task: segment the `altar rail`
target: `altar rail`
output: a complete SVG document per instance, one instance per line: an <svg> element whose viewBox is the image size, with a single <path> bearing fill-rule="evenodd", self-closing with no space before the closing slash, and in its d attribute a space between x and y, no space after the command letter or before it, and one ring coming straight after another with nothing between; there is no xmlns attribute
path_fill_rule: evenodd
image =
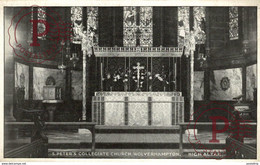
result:
<svg viewBox="0 0 260 165"><path fill-rule="evenodd" d="M43 132L44 125L42 121L37 118L34 118L35 122L5 122L5 138L7 138L5 141L6 142L8 138L9 138L13 136L13 132L14 134L16 130L18 134L20 128L22 128L27 130L31 130L32 133L31 138L31 143L23 145L17 148L4 152L4 157L7 158L47 158L48 156L48 138Z"/></svg>
<svg viewBox="0 0 260 165"><path fill-rule="evenodd" d="M64 130L73 129L78 129L80 128L87 129L91 132L92 136L91 151L95 152L95 146L96 128L95 130L96 123L90 122L41 122L36 123L32 122L5 122L5 129L7 134L12 133L14 133L15 129L25 129L32 132L31 143L23 145L23 146L13 149L4 153L5 158L47 158L48 156L48 137L45 135L44 130L55 130L60 129ZM7 139L9 135L8 134Z"/></svg>
<svg viewBox="0 0 260 165"><path fill-rule="evenodd" d="M229 146L236 146L234 147L230 147L231 149L232 150L227 150L227 158L230 159L256 159L257 157L257 152L256 147L253 147L247 144L241 142L233 138L228 137L226 140L226 145Z"/></svg>
<svg viewBox="0 0 260 165"><path fill-rule="evenodd" d="M39 139L34 141L33 142L22 146L9 151L4 154L4 157L7 158L47 158L48 152L48 144L43 139Z"/></svg>
<svg viewBox="0 0 260 165"><path fill-rule="evenodd" d="M253 147L248 144L243 143L233 138L230 137L232 136L228 136L226 139L226 147L225 145L226 152L226 156L224 157L219 157L219 159L225 158L226 159L256 159L256 147ZM207 130L211 130L212 128L212 122L184 122L186 123L181 123L179 124L180 128L179 135L179 153L181 156L181 158L191 158L184 154L183 149L184 151L183 145L184 147L183 137L183 133L188 129L199 129L206 128ZM253 122L245 122L248 124L252 127L252 130L250 131L256 130L257 126L257 123ZM215 126L223 128L227 123L222 122L217 122ZM231 125L231 122L229 122L228 125ZM255 136L253 134L253 138L254 137L256 138L256 134ZM206 145L204 142L203 145ZM210 147L209 147L209 148L213 149ZM217 159L217 158L218 157L214 158ZM235 147L230 147L233 146Z"/></svg>

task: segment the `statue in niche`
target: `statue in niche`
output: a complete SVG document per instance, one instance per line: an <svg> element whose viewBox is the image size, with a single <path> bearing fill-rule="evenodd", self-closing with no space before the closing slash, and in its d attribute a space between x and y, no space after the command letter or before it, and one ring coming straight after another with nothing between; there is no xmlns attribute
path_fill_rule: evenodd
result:
<svg viewBox="0 0 260 165"><path fill-rule="evenodd" d="M23 73L21 73L20 76L20 88L25 88L25 77Z"/></svg>
<svg viewBox="0 0 260 165"><path fill-rule="evenodd" d="M56 84L55 80L52 76L48 76L50 77L47 77L45 84L47 86L54 86Z"/></svg>

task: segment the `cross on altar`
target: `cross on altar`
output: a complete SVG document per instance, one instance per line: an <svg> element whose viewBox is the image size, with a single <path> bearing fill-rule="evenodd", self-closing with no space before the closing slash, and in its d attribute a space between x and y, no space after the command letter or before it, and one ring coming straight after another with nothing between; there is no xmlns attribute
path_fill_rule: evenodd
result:
<svg viewBox="0 0 260 165"><path fill-rule="evenodd" d="M135 66L132 68L137 70L137 89L135 90L140 91L140 70L144 69L144 66L140 66L140 64L141 63L137 62L137 66Z"/></svg>

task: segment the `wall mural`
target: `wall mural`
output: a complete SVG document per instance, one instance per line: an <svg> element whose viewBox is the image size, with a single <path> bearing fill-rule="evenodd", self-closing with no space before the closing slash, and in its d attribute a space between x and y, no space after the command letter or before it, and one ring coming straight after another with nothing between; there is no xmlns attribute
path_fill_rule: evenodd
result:
<svg viewBox="0 0 260 165"><path fill-rule="evenodd" d="M83 85L82 87L83 82L82 77L83 79L82 72L83 71L72 71L72 99L75 100L82 100L82 91Z"/></svg>
<svg viewBox="0 0 260 165"><path fill-rule="evenodd" d="M56 69L42 68L38 67L34 67L33 70L33 99L36 100L43 100L43 87L46 86L46 81L49 76L51 76L55 79L56 85L54 86L58 87L61 87L64 95L65 76L65 72L62 73L60 70Z"/></svg>
<svg viewBox="0 0 260 165"><path fill-rule="evenodd" d="M194 100L203 100L204 98L204 71L195 71L194 74Z"/></svg>
<svg viewBox="0 0 260 165"><path fill-rule="evenodd" d="M233 98L242 94L242 69L240 68L234 68L236 69L217 70L213 71L211 75L210 76L210 99L213 100L232 100Z"/></svg>
<svg viewBox="0 0 260 165"><path fill-rule="evenodd" d="M257 75L256 77L257 73L256 75L257 67L256 69L257 65L255 63L254 65L248 66L246 70L247 74L245 75L247 75L246 82L246 98L247 100L251 100L252 102L253 98L253 92L255 87L256 89L257 85Z"/></svg>
<svg viewBox="0 0 260 165"><path fill-rule="evenodd" d="M19 63L16 62L15 65L15 88L19 87L20 88L24 87L25 91L25 100L28 100L29 98L29 66Z"/></svg>

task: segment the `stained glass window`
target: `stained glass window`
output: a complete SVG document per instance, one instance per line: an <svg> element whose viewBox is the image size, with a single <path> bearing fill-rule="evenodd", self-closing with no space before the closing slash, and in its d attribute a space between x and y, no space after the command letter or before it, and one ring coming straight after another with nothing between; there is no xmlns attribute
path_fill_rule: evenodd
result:
<svg viewBox="0 0 260 165"><path fill-rule="evenodd" d="M88 35L92 37L92 46L98 46L98 35L97 31L98 27L98 7L87 7L87 28L88 32L87 30Z"/></svg>
<svg viewBox="0 0 260 165"><path fill-rule="evenodd" d="M193 7L194 22L194 26L195 38L196 44L205 44L206 39L205 26L205 20L206 22L205 15L205 7Z"/></svg>
<svg viewBox="0 0 260 165"><path fill-rule="evenodd" d="M230 40L235 40L239 38L239 34L238 29L239 29L238 22L238 7L229 7L229 36Z"/></svg>
<svg viewBox="0 0 260 165"><path fill-rule="evenodd" d="M152 7L140 7L140 33L141 31L140 40L140 46L148 47L149 46L153 46L153 21L152 15L153 17L153 12Z"/></svg>
<svg viewBox="0 0 260 165"><path fill-rule="evenodd" d="M137 46L137 39L139 40L140 44L140 46L152 46L153 44L153 25L152 18L153 12L152 7L139 7L141 8L129 6L131 7L124 7L124 11L123 30L123 34L124 34L123 38L123 42L124 46L130 47ZM138 35L136 34L139 33Z"/></svg>
<svg viewBox="0 0 260 165"><path fill-rule="evenodd" d="M189 23L189 7L178 7L178 47L183 47L184 45L184 39L187 34L188 36L189 30L190 32Z"/></svg>
<svg viewBox="0 0 260 165"><path fill-rule="evenodd" d="M32 43L33 29L33 25L30 21L29 23L30 33L28 35L27 41L30 45ZM34 14L33 10L34 12L34 7L31 7L31 13L30 18L31 16L30 20L33 20ZM29 49L31 50L31 46Z"/></svg>
<svg viewBox="0 0 260 165"><path fill-rule="evenodd" d="M136 46L136 32L137 28L136 23L136 7L132 7L130 6L128 7L124 7L123 27L123 45L126 46L130 47L132 46Z"/></svg>
<svg viewBox="0 0 260 165"><path fill-rule="evenodd" d="M71 7L71 16L72 26L73 34L72 39L72 43L77 44L81 44L82 37L83 31L83 20L82 16L83 12L83 8L81 7Z"/></svg>
<svg viewBox="0 0 260 165"><path fill-rule="evenodd" d="M37 10L38 10L37 13L37 19L40 20L46 21L46 8L44 7L38 7ZM38 22L37 27L38 34L44 33L46 29L46 25L45 27L44 23L39 23ZM38 39L45 40L46 38L46 34L42 35L38 35Z"/></svg>

